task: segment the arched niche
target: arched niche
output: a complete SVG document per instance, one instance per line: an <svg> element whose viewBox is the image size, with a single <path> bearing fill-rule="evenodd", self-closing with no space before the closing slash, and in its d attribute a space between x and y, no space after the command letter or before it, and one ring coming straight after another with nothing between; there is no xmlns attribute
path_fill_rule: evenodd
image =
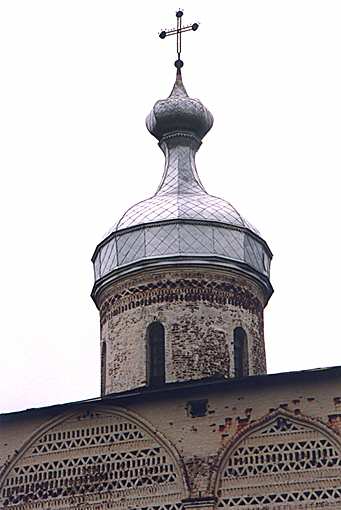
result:
<svg viewBox="0 0 341 510"><path fill-rule="evenodd" d="M336 503L341 501L341 445L338 436L321 422L301 415L297 416L287 411L280 409L247 427L235 436L221 453L217 465L216 476L212 479L211 489L218 498L217 509L237 509L264 510L308 508L335 507Z"/></svg>
<svg viewBox="0 0 341 510"><path fill-rule="evenodd" d="M0 480L0 508L31 510L41 509L43 502L49 509L75 508L86 503L86 510L125 508L145 509L151 507L162 510L181 510L181 499L188 497L187 489L182 462L176 448L149 423L132 412L119 408L106 409L91 406L56 418L38 430L22 447L12 459Z"/></svg>

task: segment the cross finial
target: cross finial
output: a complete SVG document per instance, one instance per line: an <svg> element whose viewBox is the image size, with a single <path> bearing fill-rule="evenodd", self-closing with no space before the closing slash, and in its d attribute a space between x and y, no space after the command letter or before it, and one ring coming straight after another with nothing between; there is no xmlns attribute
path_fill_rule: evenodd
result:
<svg viewBox="0 0 341 510"><path fill-rule="evenodd" d="M184 64L181 57L182 33L193 30L194 31L198 30L199 24L195 23L191 25L182 26L182 22L183 10L179 9L176 13L177 23L177 27L169 30L164 30L159 33L159 36L162 40L168 36L176 34L177 38L177 59L174 64L177 69L180 69Z"/></svg>

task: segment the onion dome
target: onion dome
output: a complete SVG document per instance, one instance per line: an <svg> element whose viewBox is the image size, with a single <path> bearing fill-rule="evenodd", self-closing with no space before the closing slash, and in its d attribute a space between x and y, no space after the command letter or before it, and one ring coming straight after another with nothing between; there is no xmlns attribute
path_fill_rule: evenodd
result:
<svg viewBox="0 0 341 510"><path fill-rule="evenodd" d="M213 116L205 106L197 99L189 98L182 81L181 72L178 68L174 86L170 95L167 99L157 101L146 120L146 124L149 131L153 135L160 141L166 136L176 132L191 133L201 140L211 128L213 124Z"/></svg>
<svg viewBox="0 0 341 510"><path fill-rule="evenodd" d="M159 145L165 156L165 166L161 183L153 196L134 205L126 211L97 247L93 256L95 275L95 285L92 294L96 302L96 293L114 279L125 274L151 267L170 265L212 265L230 269L248 274L262 284L266 295L270 297L272 290L269 278L271 251L256 229L228 202L223 199L208 194L202 184L197 173L195 162L195 155L201 144L201 140L213 125L213 116L200 101L189 97L183 84L180 69L178 69L174 86L170 95L167 99L157 101L146 120L147 129L159 140Z"/></svg>

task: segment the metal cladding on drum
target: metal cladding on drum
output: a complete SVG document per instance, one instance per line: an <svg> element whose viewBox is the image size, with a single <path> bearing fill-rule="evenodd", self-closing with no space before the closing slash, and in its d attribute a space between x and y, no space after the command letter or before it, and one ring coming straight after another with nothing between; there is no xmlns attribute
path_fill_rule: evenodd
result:
<svg viewBox="0 0 341 510"><path fill-rule="evenodd" d="M159 145L165 156L165 166L161 183L153 196L134 205L128 209L97 247L93 256L95 275L94 298L98 290L117 277L148 267L171 265L213 265L249 274L261 283L267 296L271 295L270 273L271 251L256 229L229 203L222 199L208 194L204 188L197 173L195 162L195 155L201 144L201 140L213 125L213 116L199 100L189 98L182 81L180 69L178 69L174 86L168 99L157 101L146 120L147 128L159 141Z"/></svg>

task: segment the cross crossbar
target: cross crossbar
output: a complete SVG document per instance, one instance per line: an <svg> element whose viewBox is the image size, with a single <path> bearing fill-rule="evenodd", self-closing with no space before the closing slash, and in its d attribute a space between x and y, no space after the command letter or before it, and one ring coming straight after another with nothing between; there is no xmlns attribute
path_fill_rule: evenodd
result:
<svg viewBox="0 0 341 510"><path fill-rule="evenodd" d="M183 61L181 60L182 38L182 33L189 31L195 31L199 28L199 24L195 23L191 25L182 26L182 21L183 11L179 9L176 13L177 23L177 27L169 30L164 30L159 33L159 37L164 40L168 36L173 35L177 35L177 55L178 57L174 65L179 69L183 66Z"/></svg>

